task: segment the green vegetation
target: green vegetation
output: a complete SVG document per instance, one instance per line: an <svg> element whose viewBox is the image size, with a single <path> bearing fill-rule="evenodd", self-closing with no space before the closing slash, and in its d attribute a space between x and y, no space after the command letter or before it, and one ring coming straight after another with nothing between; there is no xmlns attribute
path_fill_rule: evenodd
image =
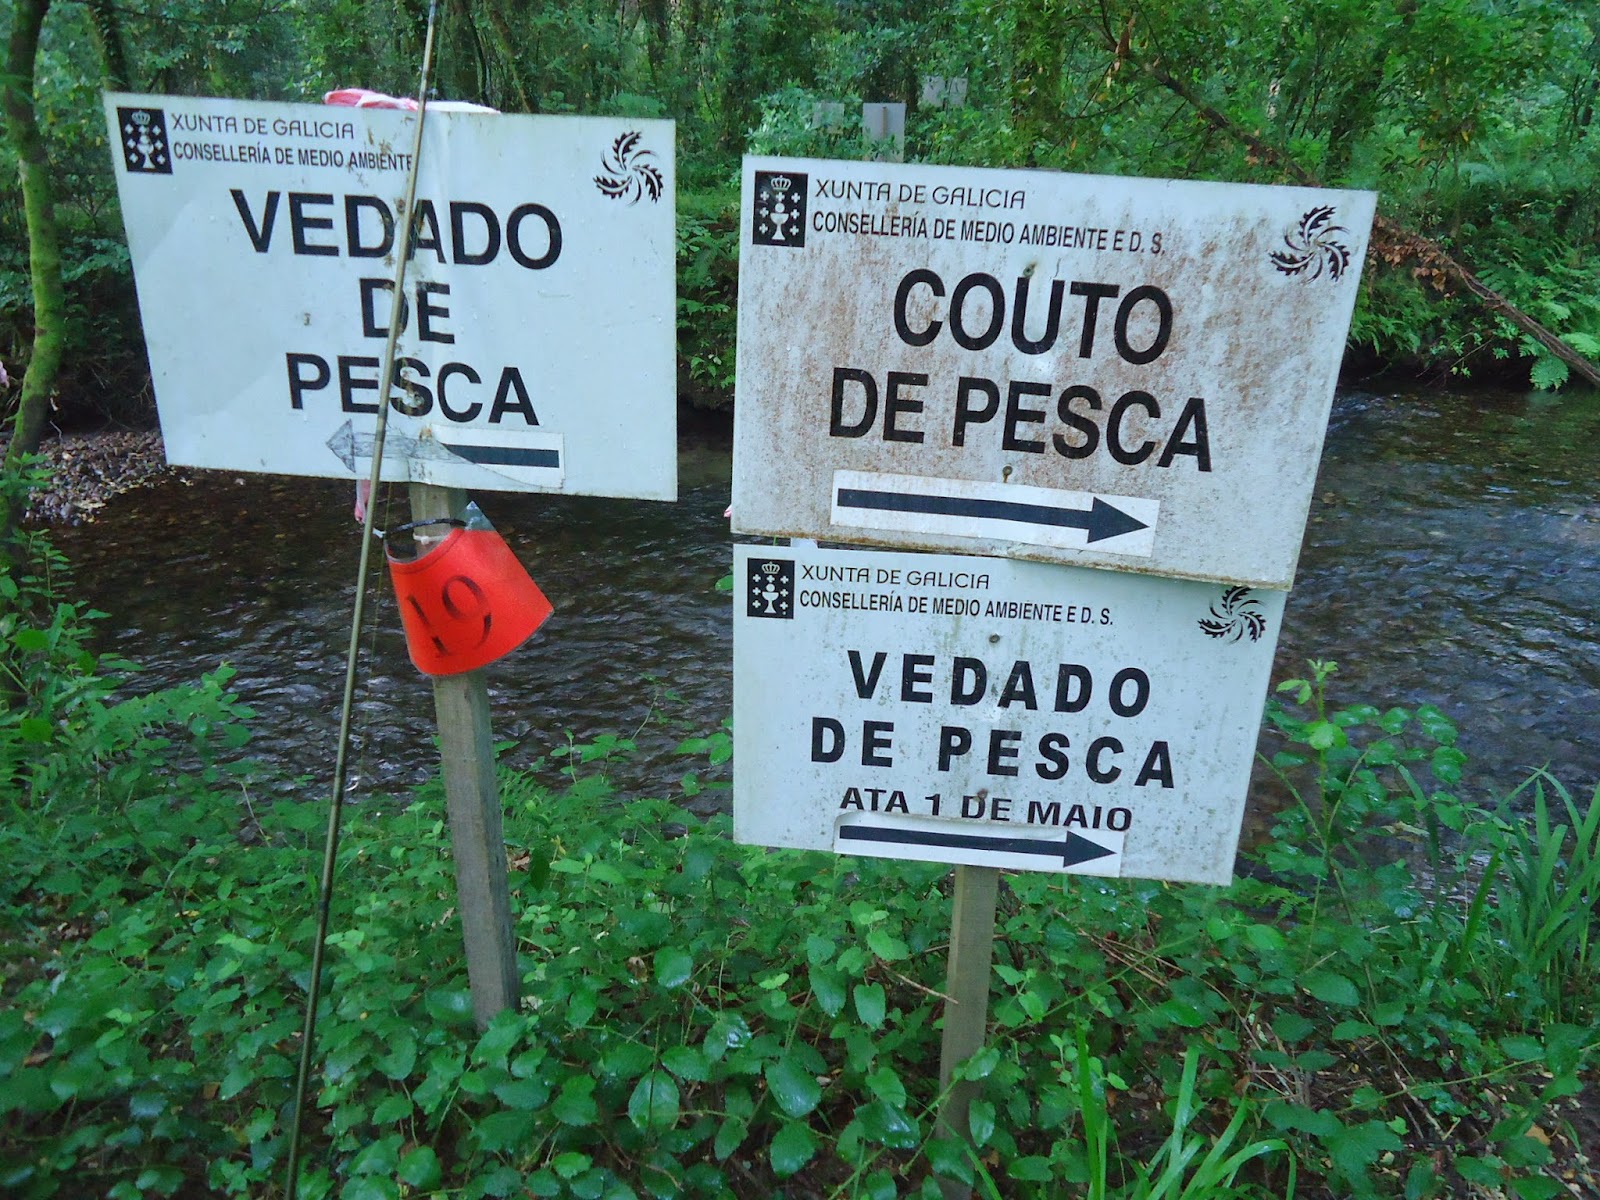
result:
<svg viewBox="0 0 1600 1200"><path fill-rule="evenodd" d="M1592 947L1600 860L1600 803L1576 801L1548 776L1529 781L1533 821L1459 799L1466 762L1440 712L1332 704L1328 663L1308 678L1283 683L1267 717L1284 804L1228 889L1039 875L1006 876L1001 894L989 1044L961 1069L983 1088L970 1113L977 1151L936 1137L938 1025L949 912L947 872L933 866L736 847L724 818L702 823L665 799L615 801L604 771L631 744L613 737L563 752L557 786L511 771L502 780L525 1001L477 1033L467 990L440 786L367 799L347 824L327 963L305 1196L935 1197L935 1173L1003 1197L1447 1197L1475 1186L1528 1200L1563 1195L1565 1101L1593 1079L1600 1038L1600 980ZM319 805L263 801L248 764L221 765L243 741L249 715L228 695L226 674L140 697L133 667L86 649L95 615L61 598L62 564L38 540L0 621L0 665L15 702L0 720L6 813L0 827L0 1190L15 1197L278 1195L311 939L322 816ZM699 790L695 760L727 761L732 741L722 729L682 743L686 791Z"/></svg>
<svg viewBox="0 0 1600 1200"><path fill-rule="evenodd" d="M817 102L906 101L908 160L1275 183L1307 181L1378 190L1382 211L1350 337L1350 365L1528 380L1541 389L1561 387L1574 367L1519 320L1530 317L1580 356L1600 355L1600 151L1593 120L1600 75L1600 8L1545 0L1255 0L1222 6L1190 0L1031 0L1007 5L806 0L487 1L442 7L438 92L515 111L667 116L678 122L681 361L685 395L705 406L731 403L738 156L747 151L859 157L858 131L815 127ZM179 0L156 5L54 2L46 12L32 93L54 183L65 301L57 392L69 417L148 417L149 387L98 97L102 78L149 91L315 101L331 86L362 85L399 93L414 88L426 3L371 5L349 0L263 7L258 0ZM0 151L0 358L14 369L32 354L31 291L15 135ZM933 74L968 82L962 108L922 103L922 78ZM9 34L13 14L0 11L0 37Z"/></svg>
<svg viewBox="0 0 1600 1200"><path fill-rule="evenodd" d="M1600 806L1541 773L1492 812L1463 798L1467 763L1443 714L1336 701L1332 664L1317 663L1267 707L1270 766L1280 801L1226 889L1025 874L1005 880L988 1045L960 1070L983 1089L970 1110L975 1148L936 1136L938 1025L949 912L947 873L937 867L748 849L664 799L613 796L605 768L625 738L568 748L562 768L503 776L525 1003L478 1032L466 990L440 787L367 798L346 828L320 1030L305 1196L934 1197L941 1176L993 1197L1555 1197L1587 1167L1573 1157L1572 1101L1595 1086L1600 1007L1594 925L1600 890ZM1238 4L933 3L490 0L446 7L440 92L516 110L673 116L680 124L679 327L683 394L713 408L731 399L740 153L861 155L859 134L814 126L817 102L909 101L908 158L937 162L1378 188L1384 213L1351 335L1359 359L1438 372L1516 369L1538 387L1561 387L1572 365L1507 313L1531 316L1584 356L1600 351L1600 210L1593 114L1600 77L1600 8L1536 0L1251 0ZM265 799L261 765L237 761L249 723L221 671L192 685L142 695L135 666L93 650L94 612L68 598L65 566L41 538L22 533L0 582L0 1192L24 1198L278 1195L314 918L319 806ZM70 417L146 418L148 385L96 94L102 77L157 91L314 100L336 83L409 88L423 5L184 0L150 6L32 1L0 13L11 56L0 190L0 357ZM964 108L918 106L927 74L967 79ZM35 279L39 228L54 219L61 294ZM720 729L682 743L685 762L732 753ZM29 481L25 468L0 478L0 512L14 511ZM11 37L19 10L44 17L41 45ZM30 121L42 136L51 187L42 191Z"/></svg>

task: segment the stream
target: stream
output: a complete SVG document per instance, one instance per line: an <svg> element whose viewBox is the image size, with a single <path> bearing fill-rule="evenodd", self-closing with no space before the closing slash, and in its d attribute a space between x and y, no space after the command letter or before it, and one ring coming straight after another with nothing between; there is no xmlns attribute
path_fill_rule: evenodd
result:
<svg viewBox="0 0 1600 1200"><path fill-rule="evenodd" d="M1310 657L1336 660L1335 702L1437 706L1460 723L1472 798L1491 801L1547 762L1574 791L1600 783L1600 656L1587 607L1600 595L1600 487L1592 477L1592 448L1600 442L1600 396L1418 390L1341 392L1335 403L1295 587L1289 600L1273 679L1304 674ZM615 735L635 742L635 754L570 769L607 771L622 794L676 795L688 771L702 784L727 781L730 767L674 752L683 738L715 731L731 711L731 603L714 585L731 569L727 523L732 425L725 418L686 415L680 433L680 499L677 504L495 493L477 499L555 605L557 613L528 645L487 669L495 735L509 760L555 780L569 761L551 751ZM118 499L92 524L51 532L76 569L75 595L112 614L101 626L102 645L141 664L148 687L189 680L226 662L238 671L230 686L256 714L249 754L274 766L258 786L282 794L323 795L331 780L359 546L350 483L192 471ZM352 795L388 794L428 777L436 766L431 686L409 663L389 583L375 577L354 724ZM689 805L702 811L726 805L727 792L712 786ZM408 520L401 489L394 488L393 512L379 508L379 524Z"/></svg>

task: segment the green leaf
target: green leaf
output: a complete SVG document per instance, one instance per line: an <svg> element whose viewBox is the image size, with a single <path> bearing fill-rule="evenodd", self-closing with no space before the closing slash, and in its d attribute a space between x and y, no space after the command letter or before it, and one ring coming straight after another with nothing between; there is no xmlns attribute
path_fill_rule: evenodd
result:
<svg viewBox="0 0 1600 1200"><path fill-rule="evenodd" d="M680 1110L680 1094L676 1083L668 1072L655 1069L638 1081L628 1102L628 1114L635 1127L642 1131L667 1129L676 1123Z"/></svg>
<svg viewBox="0 0 1600 1200"><path fill-rule="evenodd" d="M868 948L879 958L885 961L896 961L909 957L910 951L905 942L881 927L872 929L867 933L866 941Z"/></svg>
<svg viewBox="0 0 1600 1200"><path fill-rule="evenodd" d="M1282 933L1275 927L1258 923L1247 926L1244 931L1245 940L1255 949L1262 952L1277 952L1285 949L1287 943Z"/></svg>
<svg viewBox="0 0 1600 1200"><path fill-rule="evenodd" d="M743 1119L730 1116L723 1120L714 1139L712 1152L718 1161L724 1161L743 1143L748 1134L748 1123Z"/></svg>
<svg viewBox="0 0 1600 1200"><path fill-rule="evenodd" d="M1340 1131L1341 1126L1337 1117L1329 1111L1314 1109L1308 1106L1280 1101L1273 1101L1266 1106L1262 1116L1277 1130L1294 1130L1308 1133L1318 1138L1327 1139Z"/></svg>
<svg viewBox="0 0 1600 1200"><path fill-rule="evenodd" d="M522 1172L510 1165L502 1164L477 1177L474 1185L483 1195L506 1198L515 1197L524 1185Z"/></svg>
<svg viewBox="0 0 1600 1200"><path fill-rule="evenodd" d="M399 1187L393 1179L388 1177L368 1174L351 1177L339 1193L340 1200L399 1200Z"/></svg>
<svg viewBox="0 0 1600 1200"><path fill-rule="evenodd" d="M772 1094L780 1109L791 1118L803 1117L814 1109L821 1100L821 1087L813 1073L805 1068L792 1054L767 1065L765 1076Z"/></svg>
<svg viewBox="0 0 1600 1200"><path fill-rule="evenodd" d="M1402 1149L1402 1144L1398 1136L1381 1121L1368 1121L1360 1124L1344 1127L1325 1139L1325 1143L1334 1162L1344 1174L1358 1177L1385 1152Z"/></svg>
<svg viewBox="0 0 1600 1200"><path fill-rule="evenodd" d="M140 1172L135 1181L135 1187L142 1192L154 1192L160 1195L170 1195L180 1187L184 1180L184 1173L177 1167L163 1164L158 1166L150 1167Z"/></svg>
<svg viewBox="0 0 1600 1200"><path fill-rule="evenodd" d="M509 1153L521 1150L532 1137L537 1123L536 1113L517 1110L505 1110L475 1119L472 1127L473 1135L479 1147L487 1153L504 1152Z"/></svg>
<svg viewBox="0 0 1600 1200"><path fill-rule="evenodd" d="M1552 356L1545 355L1538 358L1530 372L1530 382L1537 390L1554 390L1560 388L1568 379L1569 369L1566 363Z"/></svg>
<svg viewBox="0 0 1600 1200"><path fill-rule="evenodd" d="M494 1095L509 1108L530 1111L542 1108L548 1101L550 1094L550 1085L542 1078L534 1077L515 1080L501 1084L493 1088Z"/></svg>
<svg viewBox="0 0 1600 1200"><path fill-rule="evenodd" d="M472 1054L472 1061L481 1065L503 1066L509 1052L521 1039L526 1030L524 1019L515 1011L507 1010L495 1014L484 1033L479 1037Z"/></svg>
<svg viewBox="0 0 1600 1200"><path fill-rule="evenodd" d="M1417 717L1425 736L1441 745L1454 745L1458 736L1457 726L1448 716L1432 705L1422 705L1417 710Z"/></svg>
<svg viewBox="0 0 1600 1200"><path fill-rule="evenodd" d="M568 1024L575 1029L585 1027L597 1011L599 999L598 989L591 985L585 985L575 990L567 1004L565 1015Z"/></svg>
<svg viewBox="0 0 1600 1200"><path fill-rule="evenodd" d="M662 1065L679 1078L693 1082L705 1082L710 1078L709 1065L703 1052L696 1047L679 1045L668 1048L662 1056Z"/></svg>
<svg viewBox="0 0 1600 1200"><path fill-rule="evenodd" d="M165 1096L158 1092L141 1092L130 1096L129 1103L130 1115L137 1120L148 1120L159 1116L166 1110L167 1104Z"/></svg>
<svg viewBox="0 0 1600 1200"><path fill-rule="evenodd" d="M1564 1197L1569 1194L1566 1187L1557 1180L1546 1176L1541 1175L1515 1178L1509 1184L1519 1200L1553 1200L1557 1197Z"/></svg>
<svg viewBox="0 0 1600 1200"><path fill-rule="evenodd" d="M1516 1060L1542 1060L1545 1048L1539 1040L1523 1035L1512 1035L1500 1039L1500 1045L1507 1055Z"/></svg>
<svg viewBox="0 0 1600 1200"><path fill-rule="evenodd" d="M470 990L462 988L438 988L430 991L425 995L424 1006L429 1016L445 1025L463 1025L473 1022L474 1018Z"/></svg>
<svg viewBox="0 0 1600 1200"><path fill-rule="evenodd" d="M855 1115L861 1126L863 1134L868 1140L896 1149L912 1149L920 1142L920 1134L916 1125L903 1110L878 1099L858 1107Z"/></svg>
<svg viewBox="0 0 1600 1200"><path fill-rule="evenodd" d="M1338 1023L1332 1031L1331 1036L1336 1040L1353 1040L1374 1035L1378 1032L1376 1026L1364 1021L1354 1020L1347 1020Z"/></svg>
<svg viewBox="0 0 1600 1200"><path fill-rule="evenodd" d="M25 716L20 719L18 726L18 732L21 739L25 742L36 744L49 743L55 730L51 722L43 718L32 716Z"/></svg>
<svg viewBox="0 0 1600 1200"><path fill-rule="evenodd" d="M1467 755L1453 746L1441 746L1433 752L1430 764L1432 771L1441 784L1452 787L1460 783L1462 776L1462 768L1467 761Z"/></svg>
<svg viewBox="0 0 1600 1200"><path fill-rule="evenodd" d="M689 981L693 974L694 962L692 955L682 948L674 947L665 947L656 953L654 963L656 981L661 986L670 989L680 987Z"/></svg>
<svg viewBox="0 0 1600 1200"><path fill-rule="evenodd" d="M1016 1159L1007 1165L1007 1175L1014 1179L1033 1182L1049 1182L1053 1177L1049 1159L1041 1156L1030 1156Z"/></svg>
<svg viewBox="0 0 1600 1200"><path fill-rule="evenodd" d="M589 1170L592 1165L592 1159L588 1155L573 1151L568 1151L557 1155L551 1162L551 1168L560 1178L570 1180Z"/></svg>
<svg viewBox="0 0 1600 1200"><path fill-rule="evenodd" d="M374 1108L370 1120L377 1125L390 1124L407 1119L412 1114L414 1107L410 1097L404 1094L391 1094L383 1097Z"/></svg>
<svg viewBox="0 0 1600 1200"><path fill-rule="evenodd" d="M1342 747L1348 744L1347 736L1342 728L1330 721L1315 721L1307 724L1303 734L1305 742L1314 749L1321 751Z"/></svg>
<svg viewBox="0 0 1600 1200"><path fill-rule="evenodd" d="M792 1121L785 1124L774 1138L770 1150L770 1161L775 1174L782 1178L792 1176L807 1164L815 1154L817 1148L815 1138L807 1125L799 1121Z"/></svg>
<svg viewBox="0 0 1600 1200"><path fill-rule="evenodd" d="M1383 713L1378 722L1379 727L1385 732L1391 735L1395 735L1401 732L1411 719L1411 713L1404 708L1394 707Z"/></svg>
<svg viewBox="0 0 1600 1200"><path fill-rule="evenodd" d="M607 1050L602 1057L597 1068L600 1075L608 1079L636 1079L642 1076L655 1065L655 1056L650 1048L635 1042L619 1042Z"/></svg>
<svg viewBox="0 0 1600 1200"><path fill-rule="evenodd" d="M841 1012L846 1002L847 996L843 979L837 972L823 968L814 968L810 974L810 982L813 994L822 1012L831 1017L836 1016Z"/></svg>
<svg viewBox="0 0 1600 1200"><path fill-rule="evenodd" d="M896 1107L904 1107L907 1097L906 1088L898 1073L888 1066L881 1066L866 1075L865 1083L874 1096Z"/></svg>
<svg viewBox="0 0 1600 1200"><path fill-rule="evenodd" d="M979 1147L986 1145L995 1131L996 1113L994 1104L985 1100L973 1100L970 1105L968 1114L969 1128L973 1143Z"/></svg>
<svg viewBox="0 0 1600 1200"><path fill-rule="evenodd" d="M416 1039L408 1029L398 1029L387 1038L388 1052L377 1059L375 1065L388 1079L397 1080L407 1077L415 1067L418 1049Z"/></svg>
<svg viewBox="0 0 1600 1200"><path fill-rule="evenodd" d="M400 1181L418 1190L430 1190L438 1187L442 1179L441 1165L435 1151L429 1146L418 1146L406 1153L399 1162L397 1172Z"/></svg>
<svg viewBox="0 0 1600 1200"><path fill-rule="evenodd" d="M949 1138L936 1138L927 1145L927 1156L930 1167L936 1177L971 1185L975 1177L970 1149L965 1143Z"/></svg>
<svg viewBox="0 0 1600 1200"><path fill-rule="evenodd" d="M853 996L858 1017L868 1028L875 1029L882 1027L886 1018L886 996L881 984L861 984L853 987Z"/></svg>
<svg viewBox="0 0 1600 1200"><path fill-rule="evenodd" d="M575 1076L567 1078L552 1106L552 1113L560 1123L580 1127L594 1124L598 1119L598 1109L593 1098L595 1079Z"/></svg>
<svg viewBox="0 0 1600 1200"><path fill-rule="evenodd" d="M1329 971L1311 971L1302 977L1301 984L1308 993L1325 1003L1352 1007L1360 1002L1360 995L1355 985L1345 976Z"/></svg>
<svg viewBox="0 0 1600 1200"><path fill-rule="evenodd" d="M1400 1024L1404 1019L1409 1006L1406 1001L1386 1001L1375 1006L1372 1010L1372 1018L1375 1024L1382 1026L1391 1026Z"/></svg>
<svg viewBox="0 0 1600 1200"><path fill-rule="evenodd" d="M1001 1057L999 1048L991 1046L986 1046L981 1048L966 1061L958 1065L956 1073L961 1080L976 1081L988 1078L999 1065Z"/></svg>

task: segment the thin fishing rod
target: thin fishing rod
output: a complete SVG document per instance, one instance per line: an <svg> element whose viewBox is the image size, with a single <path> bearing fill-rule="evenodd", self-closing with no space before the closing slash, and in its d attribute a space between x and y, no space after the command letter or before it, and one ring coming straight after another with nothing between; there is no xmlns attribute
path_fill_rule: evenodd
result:
<svg viewBox="0 0 1600 1200"><path fill-rule="evenodd" d="M390 319L382 366L368 495L363 517L362 534L329 816L321 876L317 919L288 1152L286 1197L295 1200L297 1193L300 1141L307 1096L321 987L321 973L330 915L344 794L348 772L349 748L361 631L364 621L371 552L389 406L387 399L392 386L397 346L402 323L404 281L411 248L414 209L436 27L437 0L430 0L417 100L417 110L412 155L398 237Z"/></svg>

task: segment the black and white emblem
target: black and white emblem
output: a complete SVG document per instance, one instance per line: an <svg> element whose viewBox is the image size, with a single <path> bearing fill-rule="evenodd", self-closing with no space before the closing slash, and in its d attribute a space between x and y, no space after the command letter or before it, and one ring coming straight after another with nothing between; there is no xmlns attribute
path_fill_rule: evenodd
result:
<svg viewBox="0 0 1600 1200"><path fill-rule="evenodd" d="M794 564L792 560L771 559L761 560L751 559L748 564L747 595L747 617L792 619L794 614Z"/></svg>
<svg viewBox="0 0 1600 1200"><path fill-rule="evenodd" d="M807 195L807 175L799 173L755 171L752 244L761 245L803 247L805 243L805 222Z"/></svg>
<svg viewBox="0 0 1600 1200"><path fill-rule="evenodd" d="M130 172L172 174L172 169L163 110L152 108L131 108L119 107L117 111L122 150L126 169Z"/></svg>

